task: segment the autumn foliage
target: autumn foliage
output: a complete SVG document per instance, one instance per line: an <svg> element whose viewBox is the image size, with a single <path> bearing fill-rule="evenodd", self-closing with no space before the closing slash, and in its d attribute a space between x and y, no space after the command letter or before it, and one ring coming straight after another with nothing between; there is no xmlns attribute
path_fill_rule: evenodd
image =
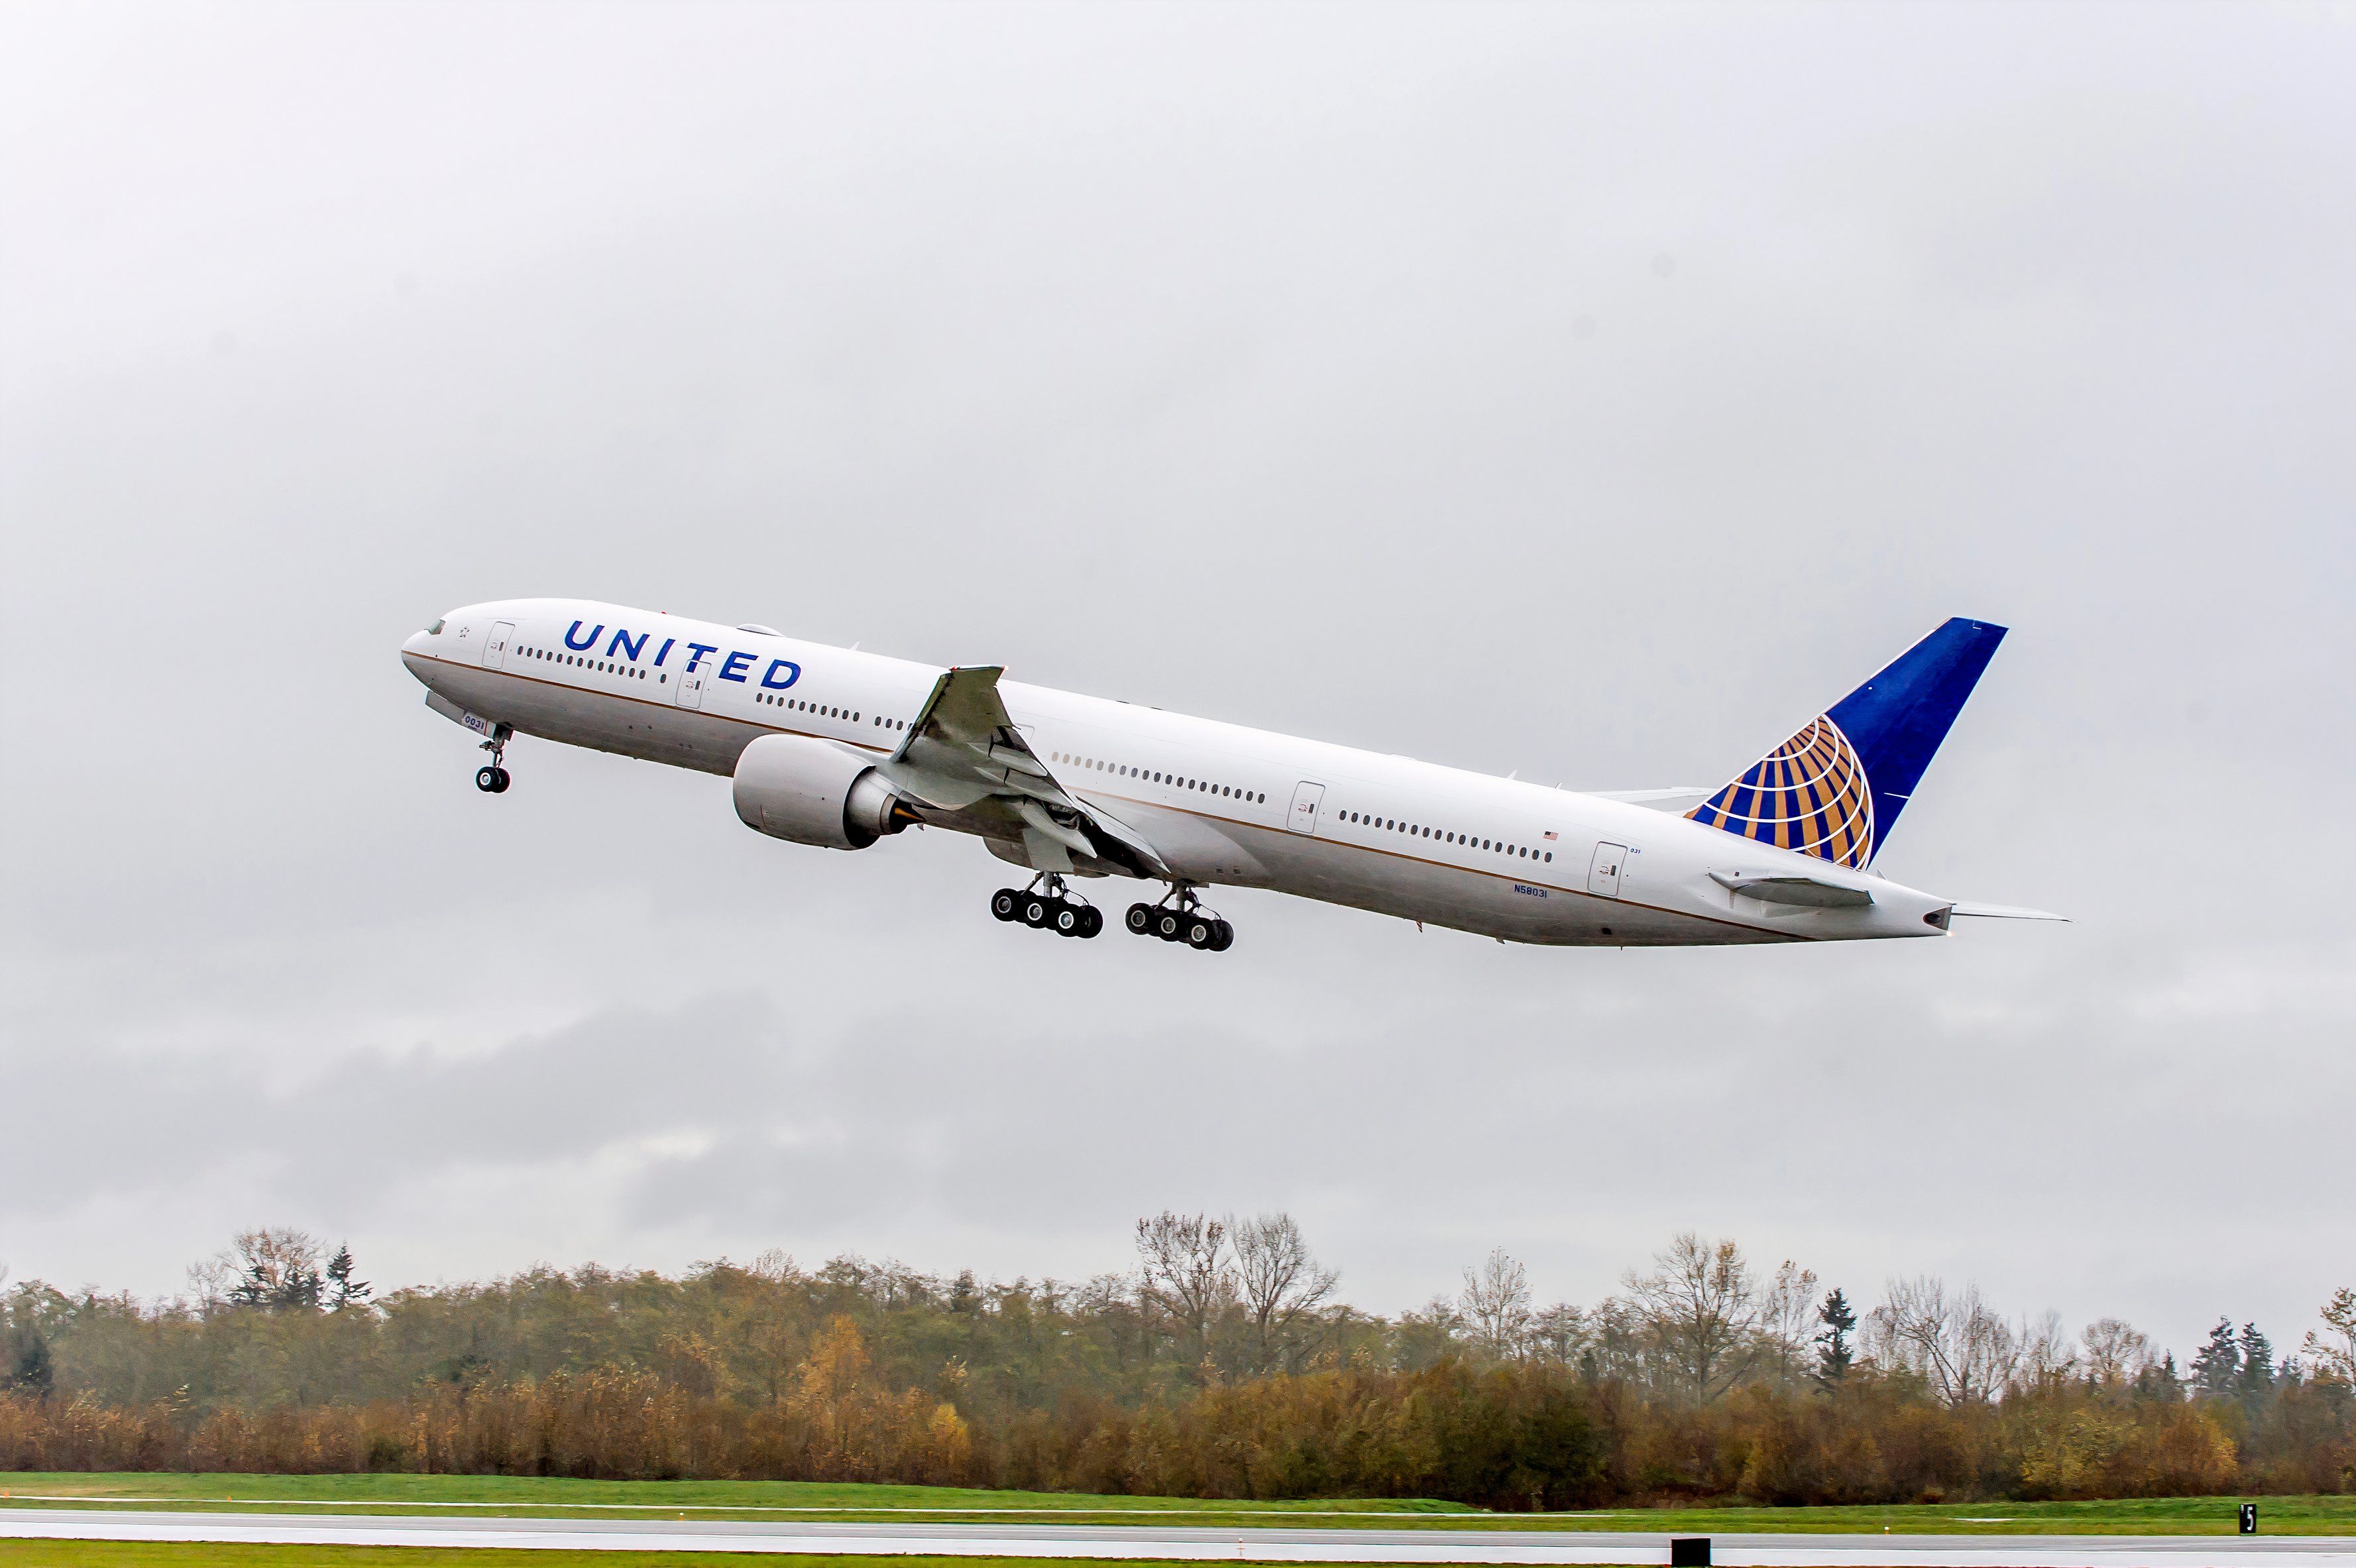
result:
<svg viewBox="0 0 2356 1568"><path fill-rule="evenodd" d="M2346 1491L2356 1487L2356 1402L2329 1338L2277 1365L2256 1330L2220 1331L2188 1373L2115 1319L2089 1326L2083 1347L2044 1326L1998 1322L1970 1294L1896 1283L1883 1306L1858 1317L1788 1264L1772 1283L1752 1280L1733 1249L1680 1240L1627 1294L1588 1309L1531 1309L1510 1259L1468 1273L1464 1297L1385 1320L1332 1302L1333 1275L1311 1266L1221 1273L1218 1229L1195 1220L1141 1230L1141 1272L1074 1285L943 1280L847 1258L809 1273L778 1257L669 1276L586 1269L372 1297L340 1253L337 1273L264 1255L221 1290L161 1305L18 1284L2 1317L16 1370L0 1380L0 1469L472 1473L617 1478L713 1477L922 1483L1224 1498L1435 1497L1511 1509L1735 1498L1772 1504ZM1850 1344L1819 1324L1861 1324Z"/></svg>

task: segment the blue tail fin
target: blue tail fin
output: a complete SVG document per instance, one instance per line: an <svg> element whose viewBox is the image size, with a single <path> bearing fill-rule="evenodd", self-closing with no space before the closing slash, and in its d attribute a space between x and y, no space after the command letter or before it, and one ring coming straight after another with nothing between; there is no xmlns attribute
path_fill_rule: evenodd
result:
<svg viewBox="0 0 2356 1568"><path fill-rule="evenodd" d="M2004 628L1958 618L1952 618L1686 816L1733 834L1855 867L1869 865L2006 632Z"/></svg>

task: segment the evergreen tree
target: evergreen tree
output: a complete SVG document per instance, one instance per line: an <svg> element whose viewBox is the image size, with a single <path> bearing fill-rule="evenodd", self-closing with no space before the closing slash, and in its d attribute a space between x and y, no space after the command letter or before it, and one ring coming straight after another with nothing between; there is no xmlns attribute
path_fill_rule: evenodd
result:
<svg viewBox="0 0 2356 1568"><path fill-rule="evenodd" d="M2190 1369L2192 1383L2198 1392L2222 1398L2233 1392L2238 1382L2241 1367L2241 1354L2230 1319L2222 1317L2211 1332L2208 1341L2193 1359Z"/></svg>
<svg viewBox="0 0 2356 1568"><path fill-rule="evenodd" d="M2160 1361L2146 1367L2134 1384L2135 1393L2141 1398L2176 1402L2182 1398L2183 1380L2178 1369L2171 1351L2165 1354Z"/></svg>
<svg viewBox="0 0 2356 1568"><path fill-rule="evenodd" d="M2250 1323L2244 1322L2239 1338L2240 1365L2234 1380L2234 1391L2245 1399L2260 1398L2273 1391L2275 1375L2270 1341Z"/></svg>
<svg viewBox="0 0 2356 1568"><path fill-rule="evenodd" d="M0 1390L21 1395L43 1396L51 1392L54 1385L54 1367L47 1341L35 1325L28 1321L18 1324L8 1335L5 1375L0 1375Z"/></svg>
<svg viewBox="0 0 2356 1568"><path fill-rule="evenodd" d="M1836 1288L1826 1296L1817 1315L1826 1330L1815 1337L1818 1363L1815 1377L1826 1386L1844 1379L1853 1363L1854 1354L1849 1338L1858 1320L1842 1290Z"/></svg>
<svg viewBox="0 0 2356 1568"><path fill-rule="evenodd" d="M356 1281L352 1278L355 1263L347 1243L343 1243L327 1266L327 1280L329 1293L327 1305L338 1311L348 1305L365 1304L371 1293L370 1282Z"/></svg>

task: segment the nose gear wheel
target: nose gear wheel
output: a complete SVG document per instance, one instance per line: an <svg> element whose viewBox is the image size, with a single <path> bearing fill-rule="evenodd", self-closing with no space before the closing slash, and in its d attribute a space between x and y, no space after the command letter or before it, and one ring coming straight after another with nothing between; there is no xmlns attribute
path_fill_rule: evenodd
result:
<svg viewBox="0 0 2356 1568"><path fill-rule="evenodd" d="M489 763L479 769L475 778L477 789L487 793L503 793L510 787L510 776L503 767L504 747L512 732L507 725L499 724L492 732L491 737L480 743L480 749L490 753Z"/></svg>

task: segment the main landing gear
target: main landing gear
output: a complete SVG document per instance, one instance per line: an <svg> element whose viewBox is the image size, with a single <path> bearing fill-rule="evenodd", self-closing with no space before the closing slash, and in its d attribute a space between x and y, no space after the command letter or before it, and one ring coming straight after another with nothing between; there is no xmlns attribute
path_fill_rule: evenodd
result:
<svg viewBox="0 0 2356 1568"><path fill-rule="evenodd" d="M1003 887L996 892L991 898L991 912L1000 921L1019 922L1036 929L1048 929L1066 938L1093 939L1100 933L1104 925L1102 911L1068 895L1062 876L1046 873L1023 892Z"/></svg>
<svg viewBox="0 0 2356 1568"><path fill-rule="evenodd" d="M1235 932L1231 923L1199 907L1191 889L1180 886L1159 905L1133 904L1127 912L1126 926L1131 933L1184 945L1198 950L1224 951L1233 945Z"/></svg>
<svg viewBox="0 0 2356 1568"><path fill-rule="evenodd" d="M493 738L481 743L481 749L490 752L491 761L477 772L476 780L478 789L487 793L502 793L509 789L511 781L509 774L503 767L504 746L508 737L507 727L502 724Z"/></svg>

